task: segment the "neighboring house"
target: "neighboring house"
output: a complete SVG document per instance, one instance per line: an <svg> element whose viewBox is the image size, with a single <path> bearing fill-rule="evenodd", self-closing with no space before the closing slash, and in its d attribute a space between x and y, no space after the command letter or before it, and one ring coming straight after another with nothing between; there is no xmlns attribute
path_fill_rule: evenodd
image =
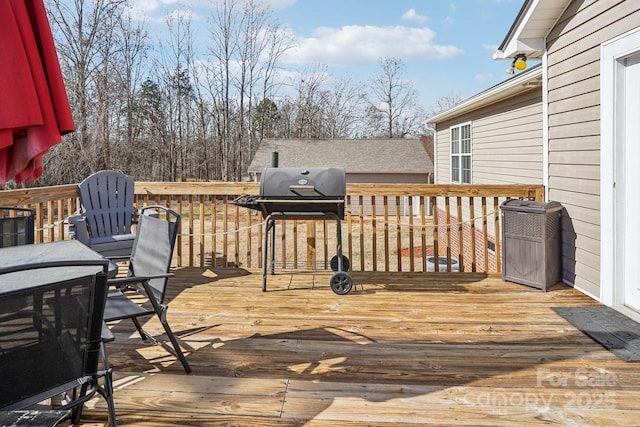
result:
<svg viewBox="0 0 640 427"><path fill-rule="evenodd" d="M420 140L416 139L263 139L248 169L251 180L259 181L263 168L271 166L272 152L278 152L278 167L303 167L308 168L345 167L347 183L432 183L433 163Z"/></svg>
<svg viewBox="0 0 640 427"><path fill-rule="evenodd" d="M543 144L542 107L542 66L536 66L460 103L454 107L427 120L435 129L434 147L436 183L485 184L499 184L510 183L543 184L543 167L542 160Z"/></svg>
<svg viewBox="0 0 640 427"><path fill-rule="evenodd" d="M511 183L542 184L544 171L543 163L542 86L542 67L538 65L466 100L452 108L428 119L429 123L434 130L435 182L441 184L449 183L470 184L507 184ZM488 216L490 242L488 262L491 270L497 269L497 261L495 257L495 238L492 234L491 215ZM464 219L452 218L449 222L464 221L466 246L463 252L470 254L470 230L467 214ZM439 223L446 223L445 213L439 210ZM454 254L459 252L457 240L451 243ZM476 253L482 254L484 248L476 247ZM475 242L482 242L483 238L477 238ZM476 233L481 233L479 225Z"/></svg>
<svg viewBox="0 0 640 427"><path fill-rule="evenodd" d="M279 167L345 167L348 183L428 183L433 170L433 163L419 139L264 139L259 146L248 169L250 176L259 182L262 169L270 166L272 153L277 151L279 160Z"/></svg>
<svg viewBox="0 0 640 427"><path fill-rule="evenodd" d="M562 226L563 252L563 281L599 301L640 320L640 291L634 267L640 239L640 224L636 219L640 203L640 146L638 138L640 134L640 3L636 0L526 0L521 10L494 57L498 59L514 60L519 53L541 61L542 81L541 141L540 166L548 200L559 201L564 207ZM447 154L448 141L442 142L440 138L449 133L439 114L436 118L436 183L452 182L449 171L451 159ZM472 182L486 182L487 175L476 168L476 134L471 137ZM496 157L494 170L501 170L506 156L519 154L520 149L515 145L513 149ZM529 133L516 122L511 122L518 131L511 140L515 144ZM494 178L501 182L525 182L520 174L516 179Z"/></svg>

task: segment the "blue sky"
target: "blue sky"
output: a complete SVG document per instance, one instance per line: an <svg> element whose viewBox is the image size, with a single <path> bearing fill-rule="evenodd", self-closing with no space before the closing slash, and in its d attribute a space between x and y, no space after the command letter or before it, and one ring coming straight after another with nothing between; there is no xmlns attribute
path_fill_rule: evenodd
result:
<svg viewBox="0 0 640 427"><path fill-rule="evenodd" d="M505 71L509 62L492 60L492 54L505 37L524 0L263 0L272 8L274 17L295 37L296 46L288 52L284 65L290 67L310 67L320 64L326 65L330 73L337 76L347 76L357 81L367 81L379 68L377 62L380 57L393 57L401 59L406 65L407 77L413 81L423 107L428 111L439 97L454 95L465 99L510 77ZM144 15L152 27L162 25L163 16L178 11L192 13L194 26L204 25L216 0L134 0L138 13Z"/></svg>

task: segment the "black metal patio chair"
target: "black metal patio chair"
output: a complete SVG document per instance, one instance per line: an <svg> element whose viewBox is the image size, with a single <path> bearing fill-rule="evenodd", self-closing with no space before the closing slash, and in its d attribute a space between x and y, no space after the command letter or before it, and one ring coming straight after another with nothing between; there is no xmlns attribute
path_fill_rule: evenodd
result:
<svg viewBox="0 0 640 427"><path fill-rule="evenodd" d="M143 340L161 345L179 359L186 373L190 373L191 369L167 320L168 307L165 301L168 279L173 275L169 272L181 215L165 206L153 205L142 209L132 250L127 276L108 280L111 287L107 299L104 317L105 322L127 319L131 319ZM138 319L154 315L159 319L171 344L169 345L146 332ZM106 342L114 338L106 330L103 337ZM153 210L156 215L146 215L146 210ZM140 295L147 297L140 301Z"/></svg>
<svg viewBox="0 0 640 427"><path fill-rule="evenodd" d="M107 290L106 278L108 262L94 254L94 259L59 259L48 261L44 259L58 249L58 241L50 244L35 245L33 249L0 248L0 297L2 304L0 319L0 419L5 421L15 419L16 424L30 418L38 426L54 425L62 419L78 420L83 405L97 393L107 401L110 425L116 426L110 371L99 370L102 319ZM55 397L61 397L61 406L25 412L36 404ZM48 245L56 247L48 250Z"/></svg>
<svg viewBox="0 0 640 427"><path fill-rule="evenodd" d="M34 227L35 211L32 209L9 207L0 207L0 248L34 243Z"/></svg>

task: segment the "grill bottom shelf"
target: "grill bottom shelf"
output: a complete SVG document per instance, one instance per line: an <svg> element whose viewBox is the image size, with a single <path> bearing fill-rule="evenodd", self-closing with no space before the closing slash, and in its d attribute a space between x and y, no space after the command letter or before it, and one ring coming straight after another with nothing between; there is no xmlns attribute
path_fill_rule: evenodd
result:
<svg viewBox="0 0 640 427"><path fill-rule="evenodd" d="M336 227L337 237L337 254L331 260L331 268L335 272L330 280L330 285L333 292L339 295L344 295L350 292L353 286L353 281L351 277L347 272L349 265L349 261L342 253L341 220L340 216L334 212L322 212L318 216L312 218L324 220L333 219L338 223ZM263 278L262 289L265 293L267 289L267 270L270 270L271 275L275 275L275 224L276 220L292 219L288 213L276 214L267 215L264 239L263 266ZM301 219L301 214L294 213L294 219ZM271 247L271 258L269 264L269 247Z"/></svg>

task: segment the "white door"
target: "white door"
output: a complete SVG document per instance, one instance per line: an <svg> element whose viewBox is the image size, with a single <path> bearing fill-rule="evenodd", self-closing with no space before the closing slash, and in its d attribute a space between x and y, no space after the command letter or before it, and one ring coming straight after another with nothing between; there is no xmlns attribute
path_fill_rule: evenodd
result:
<svg viewBox="0 0 640 427"><path fill-rule="evenodd" d="M619 182L623 183L619 189L623 194L619 194L624 206L617 206L623 210L622 226L618 231L618 236L622 241L624 263L621 267L624 272L622 279L624 283L624 305L634 309L640 312L640 166L640 54L625 60L620 82L623 90L617 93L625 99L621 103L623 110L619 116L620 121L618 129L624 141L620 141L622 146L618 152Z"/></svg>

